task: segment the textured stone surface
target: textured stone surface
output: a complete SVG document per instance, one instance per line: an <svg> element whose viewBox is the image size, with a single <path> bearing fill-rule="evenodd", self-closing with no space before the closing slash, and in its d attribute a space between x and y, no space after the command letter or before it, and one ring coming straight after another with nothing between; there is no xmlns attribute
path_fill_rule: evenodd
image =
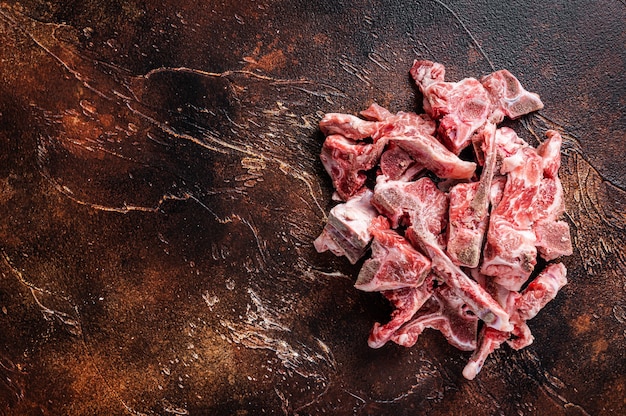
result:
<svg viewBox="0 0 626 416"><path fill-rule="evenodd" d="M626 414L626 163L625 3L618 1L496 1L299 2L288 1L198 2L186 1L29 1L0 3L0 415L67 414L302 414L365 415ZM388 308L379 295L362 293L352 287L359 270L343 259L316 253L312 245L331 206L332 187L318 159L322 137L316 125L324 112L356 113L375 101L393 111L419 109L421 99L407 76L411 64L418 56L445 64L451 81L507 67L528 90L540 93L546 109L509 125L534 144L549 127L564 133L562 178L576 253L565 260L570 283L530 324L536 343L518 353L505 346L493 355L475 382L465 381L460 374L469 354L455 350L437 333L427 331L412 349L389 345L374 351L365 343L372 323L388 316Z"/></svg>

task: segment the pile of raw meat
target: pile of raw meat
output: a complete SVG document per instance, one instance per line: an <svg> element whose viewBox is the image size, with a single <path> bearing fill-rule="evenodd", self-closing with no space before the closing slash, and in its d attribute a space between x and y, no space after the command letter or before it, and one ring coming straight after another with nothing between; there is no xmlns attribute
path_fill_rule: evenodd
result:
<svg viewBox="0 0 626 416"><path fill-rule="evenodd" d="M560 256L572 254L569 225L558 219L564 211L562 186L559 177L561 137L557 131L547 131L545 140L535 149L508 127L495 127L506 117L514 119L544 107L539 96L525 90L510 72L501 70L479 79L467 78L457 82L445 82L443 65L428 61L415 61L410 73L423 95L424 114L401 112L394 114L375 103L360 113L362 117L335 113L325 114L319 125L326 137L320 157L335 187L335 198L343 201L331 209L326 226L314 244L319 253L328 250L356 264L370 249L371 257L364 261L355 285L360 290L381 292L394 308L389 322L373 326L367 343L375 349L389 341L412 347L426 327L439 330L451 344L462 350L474 352L462 374L472 380L480 371L488 355L506 341L513 349L521 349L534 341L526 321L534 317L567 282L565 265L552 261ZM543 258L544 270L535 270L538 255Z"/></svg>

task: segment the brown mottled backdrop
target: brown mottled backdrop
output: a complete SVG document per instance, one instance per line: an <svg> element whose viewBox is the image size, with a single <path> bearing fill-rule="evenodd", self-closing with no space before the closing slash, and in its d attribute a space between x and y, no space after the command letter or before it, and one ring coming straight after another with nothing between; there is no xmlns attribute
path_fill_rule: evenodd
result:
<svg viewBox="0 0 626 416"><path fill-rule="evenodd" d="M625 1L436 1L220 1L158 0L58 1L27 0L2 2L0 11L0 414L13 415L294 415L499 415L626 415L626 9ZM374 101L393 110L420 110L420 99L407 74L411 64L418 56L445 64L450 81L507 67L544 100L545 110L509 124L533 144L548 127L564 133L562 177L575 251L566 261L570 283L530 324L536 343L517 353L506 346L494 353L477 379L469 383L460 374L469 354L455 350L436 332L426 331L413 349L389 345L374 351L365 344L372 322L385 319L390 311L379 295L362 293L352 287L358 268L311 247L331 206L332 187L318 159L322 138L316 125L324 112L358 112Z"/></svg>

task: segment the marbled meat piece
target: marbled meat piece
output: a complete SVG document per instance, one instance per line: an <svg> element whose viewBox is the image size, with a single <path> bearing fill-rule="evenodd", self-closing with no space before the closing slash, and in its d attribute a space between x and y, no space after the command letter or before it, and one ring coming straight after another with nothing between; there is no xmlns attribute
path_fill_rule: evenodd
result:
<svg viewBox="0 0 626 416"><path fill-rule="evenodd" d="M464 300L459 296L455 290L448 285L444 284L437 287L426 305L416 313L414 318L395 332L391 338L393 342L406 347L414 346L419 336L426 328L432 328L440 331L450 344L463 351L470 351L476 348L477 329L478 319L468 307Z"/></svg>
<svg viewBox="0 0 626 416"><path fill-rule="evenodd" d="M327 136L336 135L340 135L346 138L354 140L361 140L373 136L381 126L378 122L364 120L353 115L338 113L326 113L319 123L321 131Z"/></svg>
<svg viewBox="0 0 626 416"><path fill-rule="evenodd" d="M441 236L446 225L446 220L448 200L446 194L439 190L430 178L423 178L411 183L384 180L379 177L371 203L384 215L391 220L392 227L398 226L402 219L407 219L409 226L405 234L413 244L421 248L431 259L433 268L437 275L457 291L458 295L463 298L473 312L488 324L497 328L508 328L508 315L479 285L463 273L459 267L454 265L442 248Z"/></svg>
<svg viewBox="0 0 626 416"><path fill-rule="evenodd" d="M462 160L451 152L434 137L430 135L419 134L411 134L403 135L399 133L393 136L385 136L391 141L400 147L414 159L441 178L462 179L469 179L474 175L476 168L476 163Z"/></svg>
<svg viewBox="0 0 626 416"><path fill-rule="evenodd" d="M466 78L458 82L445 82L445 66L426 60L415 60L410 73L423 95L423 108L430 116L439 121L438 134L443 143L454 153L458 154L470 143L472 135L488 120L498 123L506 116L513 119L543 108L543 104L537 94L526 91L514 75L506 70L496 71L478 80L474 78Z"/></svg>
<svg viewBox="0 0 626 416"><path fill-rule="evenodd" d="M383 175L391 180L396 180L409 181L411 180L424 170L424 166L417 162L405 151L394 143L392 141L386 150L382 153L380 160L380 170Z"/></svg>
<svg viewBox="0 0 626 416"><path fill-rule="evenodd" d="M538 154L542 157L544 174L536 199L536 204L538 213L534 227L536 239L536 246L542 258L549 261L565 255L573 254L569 223L558 220L565 210L563 200L563 190L558 174L560 166L560 150L562 142L561 134L553 130L548 130L546 134L547 138L537 149Z"/></svg>
<svg viewBox="0 0 626 416"><path fill-rule="evenodd" d="M426 115L417 115L413 113L400 112L384 121L388 124L381 127L374 137L375 141L384 139L397 146L409 155L412 159L442 178L468 179L475 173L476 163L462 160L443 145L434 137L436 123Z"/></svg>
<svg viewBox="0 0 626 416"><path fill-rule="evenodd" d="M367 109L360 112L360 113L365 119L373 121L382 121L393 116L393 114L387 109L381 106L376 103L372 103Z"/></svg>
<svg viewBox="0 0 626 416"><path fill-rule="evenodd" d="M528 320L534 318L541 309L549 302L555 298L559 290L567 284L567 268L561 263L552 263L547 266L526 288L522 291L521 296L516 303L516 310L522 320Z"/></svg>
<svg viewBox="0 0 626 416"><path fill-rule="evenodd" d="M480 81L485 88L489 93L493 104L492 109L491 120L497 123L501 122L505 116L514 119L518 118L526 114L543 109L544 105L537 94L525 90L517 78L507 70L498 70L480 79Z"/></svg>
<svg viewBox="0 0 626 416"><path fill-rule="evenodd" d="M375 143L358 142L338 134L334 134L329 136L325 139L320 157L323 165L330 176L337 194L341 200L346 201L361 190L366 182L367 176L365 172L370 170L377 165L381 154L384 148L384 142L380 141Z"/></svg>
<svg viewBox="0 0 626 416"><path fill-rule="evenodd" d="M445 70L442 65L433 63L429 61L422 61L416 60L411 68L410 73L424 96L424 110L432 117L439 120L438 136L451 152L458 154L470 143L472 134L486 122L491 112L491 99L488 92L479 81L473 78L466 78L458 82L444 82Z"/></svg>
<svg viewBox="0 0 626 416"><path fill-rule="evenodd" d="M377 179L372 202L379 212L387 217L391 222L392 228L396 228L404 222L416 212L420 214L430 233L436 236L437 240L444 243L443 234L447 224L448 197L444 192L440 191L432 180L426 177L421 178L413 182L395 181L389 180L381 175Z"/></svg>
<svg viewBox="0 0 626 416"><path fill-rule="evenodd" d="M481 255L483 239L487 226L491 187L494 174L496 158L495 149L495 136L496 126L488 122L478 135L483 143L485 159L484 167L479 182L460 183L451 188L449 192L449 202L450 200L448 239L446 250L453 262L458 265L473 268L478 266Z"/></svg>
<svg viewBox="0 0 626 416"><path fill-rule="evenodd" d="M433 275L429 274L421 286L415 287L409 287L386 291L381 293L392 305L394 309L391 315L389 322L382 324L376 322L371 329L368 339L368 345L372 348L379 348L392 338L398 329L412 318L415 314L430 298L433 292Z"/></svg>
<svg viewBox="0 0 626 416"><path fill-rule="evenodd" d="M456 265L452 262L448 256L437 243L435 238L425 229L424 225L412 218L412 224L410 228L413 238L417 243L431 258L433 271L443 282L449 285L464 302L470 310L488 326L505 331L510 331L512 327L509 321L509 315L478 283L469 277Z"/></svg>
<svg viewBox="0 0 626 416"><path fill-rule="evenodd" d="M500 331L487 327L482 328L479 338L478 347L472 355L463 371L463 376L471 381L480 372L487 357L505 341L514 349L521 349L533 342L533 337L525 321L534 318L546 304L555 298L559 290L567 283L565 266L561 263L549 264L528 286L522 293L511 291L507 299L507 308L511 314L511 321L515 324L512 332Z"/></svg>
<svg viewBox="0 0 626 416"><path fill-rule="evenodd" d="M314 246L318 252L330 251L337 256L345 256L354 265L365 253L372 238L369 228L372 221L377 217L378 213L371 204L372 191L366 188L346 202L335 206L330 211L327 223L319 237L314 242Z"/></svg>
<svg viewBox="0 0 626 416"><path fill-rule="evenodd" d="M372 223L369 230L374 237L371 246L372 256L364 262L354 287L364 291L385 291L399 289L407 287L416 287L422 285L431 268L431 260L418 251L402 236L395 231L389 228L389 221L383 217L377 217Z"/></svg>
<svg viewBox="0 0 626 416"><path fill-rule="evenodd" d="M500 172L507 175L507 181L500 201L491 213L484 253L484 260L481 267L481 272L486 275L493 276L496 281L510 290L519 290L526 281L534 269L537 260L536 237L532 228L537 212L535 201L543 176L542 158L537 153L535 149L529 146L517 146L514 153L502 159ZM497 135L496 140L511 137L508 135ZM500 148L514 148L508 144L501 144Z"/></svg>
<svg viewBox="0 0 626 416"><path fill-rule="evenodd" d="M569 224L564 221L539 221L534 227L536 239L535 243L541 257L547 261L550 261L562 256L570 256L573 252L573 248L571 240Z"/></svg>
<svg viewBox="0 0 626 416"><path fill-rule="evenodd" d="M543 159L544 177L549 178L558 178L558 172L561 162L561 156L562 136L556 130L547 130L546 135L547 139L536 148L538 153Z"/></svg>
<svg viewBox="0 0 626 416"><path fill-rule="evenodd" d="M468 183L460 183L451 188L449 194L450 200L448 238L446 250L451 260L458 265L471 268L477 267L481 256L483 236L487 226L487 221L486 214L484 218L477 217L471 207L471 203L475 198L478 192L479 182L470 182Z"/></svg>

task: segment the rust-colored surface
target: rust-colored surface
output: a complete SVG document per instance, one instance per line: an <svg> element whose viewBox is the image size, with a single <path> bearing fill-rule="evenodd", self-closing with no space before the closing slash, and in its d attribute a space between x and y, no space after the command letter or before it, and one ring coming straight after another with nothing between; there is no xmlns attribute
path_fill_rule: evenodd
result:
<svg viewBox="0 0 626 416"><path fill-rule="evenodd" d="M470 1L326 2L58 1L29 1L0 3L0 415L320 414L347 415L537 414L580 415L626 414L626 113L626 5L621 1L477 2ZM352 289L358 268L313 249L311 242L322 229L333 191L318 158L322 138L316 126L324 111L358 112L374 101L395 111L420 107L407 71L416 56L443 62L452 80L507 67L532 91L539 92L547 108L511 125L529 141L551 127L565 136L562 173L575 251L566 261L570 283L530 324L536 343L518 353L505 346L492 356L477 379L469 383L460 375L468 354L454 349L436 332L426 332L412 349L389 345L374 351L365 344L370 326L390 312L379 296Z"/></svg>

